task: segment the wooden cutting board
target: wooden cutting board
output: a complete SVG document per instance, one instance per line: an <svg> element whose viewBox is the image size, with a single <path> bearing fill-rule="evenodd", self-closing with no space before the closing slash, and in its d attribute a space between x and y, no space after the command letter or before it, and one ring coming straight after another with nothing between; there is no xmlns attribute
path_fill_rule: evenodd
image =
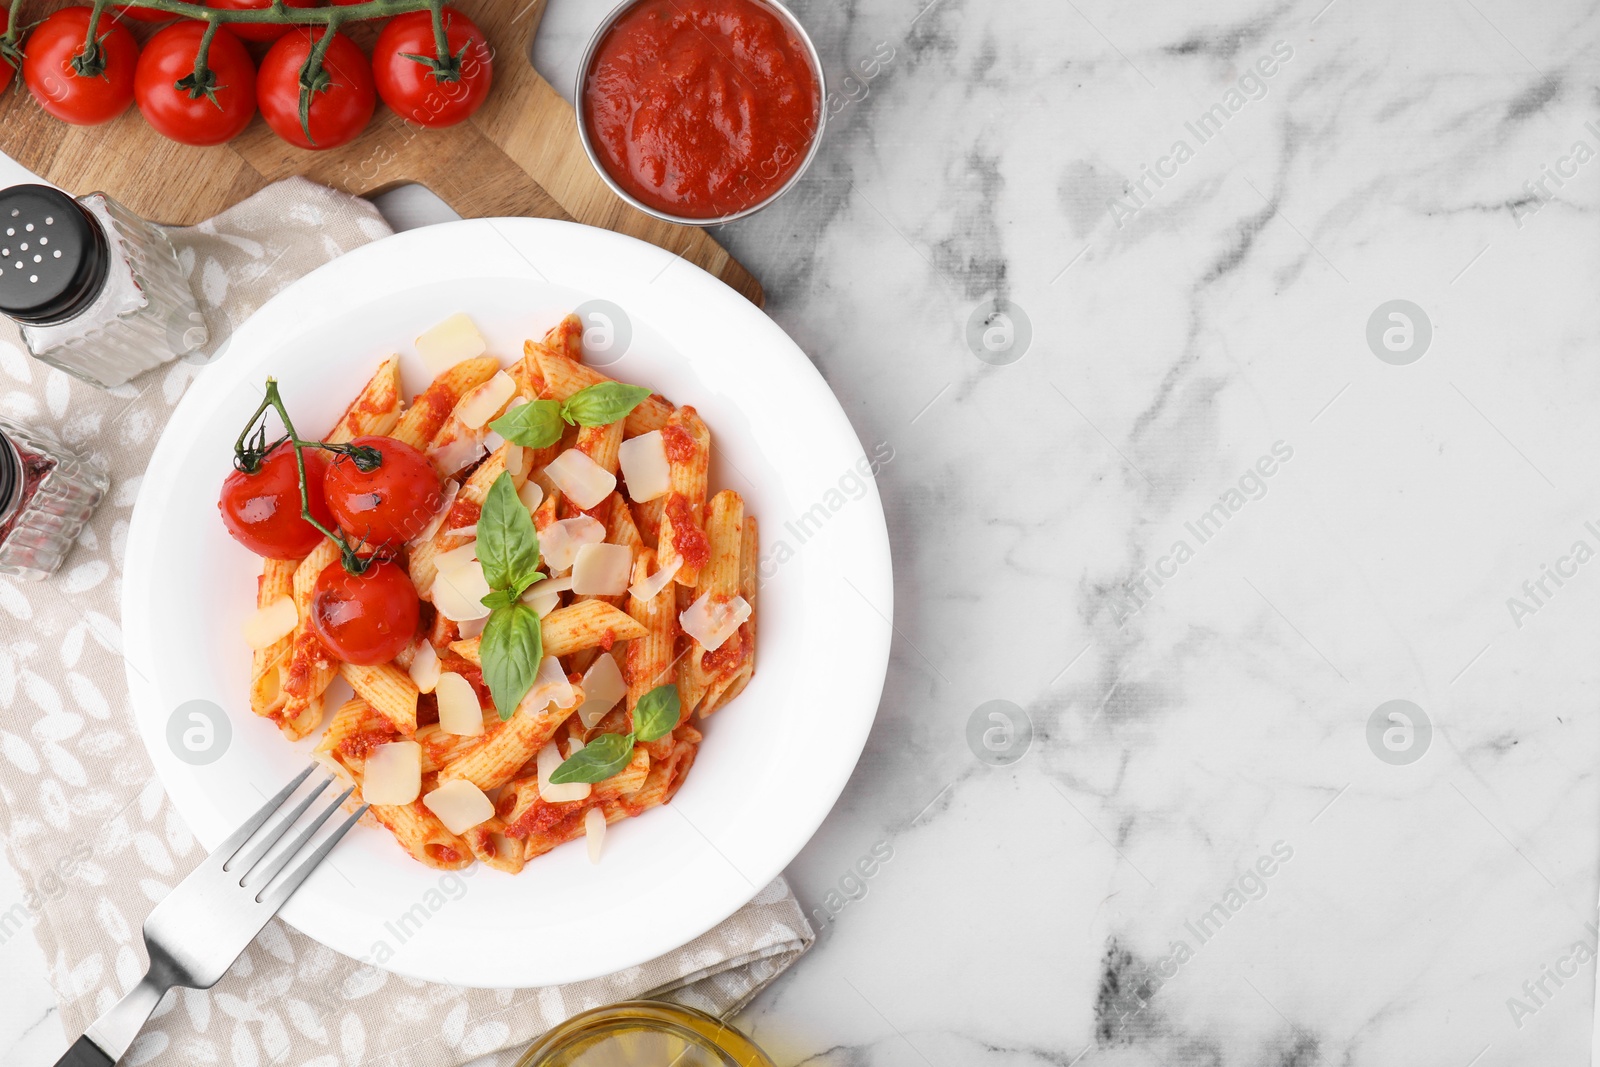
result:
<svg viewBox="0 0 1600 1067"><path fill-rule="evenodd" d="M307 151L282 142L258 116L246 131L227 145L201 149L169 142L145 124L134 107L114 121L95 127L73 127L44 114L24 88L15 85L0 98L0 149L50 181L74 193L102 190L146 218L185 226L213 216L274 181L298 174L357 195L370 195L413 181L429 188L465 217L524 216L571 220L612 229L659 245L716 275L757 304L764 302L759 282L701 229L662 222L633 209L613 194L590 165L578 138L574 110L533 68L527 57L546 0L451 0L481 27L494 49L494 83L488 102L468 121L444 130L423 130L405 123L381 104L369 130L349 144L325 151ZM67 0L19 0L28 5L23 17L36 19ZM376 29L355 24L349 32L369 54ZM133 22L132 30L144 40L153 31Z"/></svg>

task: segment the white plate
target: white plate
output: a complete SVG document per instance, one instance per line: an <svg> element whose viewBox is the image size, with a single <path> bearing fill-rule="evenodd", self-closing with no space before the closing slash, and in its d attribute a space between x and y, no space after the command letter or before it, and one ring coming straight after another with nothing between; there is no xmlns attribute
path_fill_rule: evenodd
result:
<svg viewBox="0 0 1600 1067"><path fill-rule="evenodd" d="M215 498L230 467L232 444L274 375L301 433L321 433L384 357L399 351L408 395L427 383L411 339L453 312L468 312L504 363L581 302L600 297L626 309L634 330L627 354L606 371L697 407L714 434L713 488L735 488L760 520L764 581L759 594L758 671L743 695L711 719L695 767L672 804L610 827L601 865L591 866L581 842L561 847L512 876L477 866L470 877L430 870L407 857L386 831L357 827L283 909L287 922L338 951L407 976L467 986L539 986L591 978L644 962L692 940L736 911L790 862L830 810L856 763L880 699L891 635L892 579L886 528L874 485L857 474L864 452L832 393L801 351L769 318L716 279L656 247L606 231L544 219L471 220L412 231L361 248L310 274L267 303L237 333L223 359L203 372L175 411L144 478L127 543L123 630L134 709L147 747L176 809L208 850L305 764L316 736L293 746L248 710L248 655L238 627L252 609L260 561L230 540L219 520ZM227 708L233 738L220 760L198 768L180 760L166 743L168 720L181 704L200 698Z"/></svg>

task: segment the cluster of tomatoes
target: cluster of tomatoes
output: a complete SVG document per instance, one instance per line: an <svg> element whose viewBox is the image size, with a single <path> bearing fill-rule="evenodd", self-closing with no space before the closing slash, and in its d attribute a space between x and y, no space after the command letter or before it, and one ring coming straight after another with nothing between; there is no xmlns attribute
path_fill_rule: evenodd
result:
<svg viewBox="0 0 1600 1067"><path fill-rule="evenodd" d="M443 19L450 53L440 58L431 14L424 10L392 16L382 27L370 61L351 38L335 32L317 69L305 76L310 96L308 118L301 122L302 69L326 29L265 23L223 23L212 38L200 78L195 63L207 23L129 4L108 9L97 29L98 55L84 57L92 8L80 5L59 10L34 27L22 45L21 73L28 90L46 112L68 123L91 126L119 116L134 102L150 125L166 137L188 145L217 145L232 139L247 126L258 109L276 135L303 148L327 149L351 141L369 125L379 97L400 116L426 127L450 126L472 115L486 98L492 79L492 53L481 31L464 14L446 6ZM126 21L170 22L141 47ZM204 0L210 9L266 9L273 0ZM258 67L244 41L268 45ZM12 80L12 66L0 58L0 91ZM318 7L321 0L286 0L289 7ZM333 0L347 6L362 0Z"/></svg>
<svg viewBox="0 0 1600 1067"><path fill-rule="evenodd" d="M380 457L376 465L364 467L350 450L333 455L331 462L321 448L302 447L306 478L306 499L314 519L329 529L337 528L359 557L359 574L340 559L322 570L313 590L310 617L318 637L342 661L360 665L388 663L411 642L419 626L420 602L407 570L393 557L429 525L446 500L439 480L423 453L393 437L358 436L347 448L372 450ZM286 442L271 450L253 472L235 470L224 482L219 504L224 524L236 541L259 556L276 559L301 559L317 547L326 535L303 517L299 472L293 447Z"/></svg>

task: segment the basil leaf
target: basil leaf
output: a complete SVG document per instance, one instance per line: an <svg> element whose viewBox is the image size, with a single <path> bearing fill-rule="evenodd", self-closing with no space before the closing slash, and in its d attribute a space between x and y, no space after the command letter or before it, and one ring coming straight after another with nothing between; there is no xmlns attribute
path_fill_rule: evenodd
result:
<svg viewBox="0 0 1600 1067"><path fill-rule="evenodd" d="M561 406L561 415L566 421L586 426L602 426L621 420L651 394L650 389L607 380L585 388L572 395Z"/></svg>
<svg viewBox="0 0 1600 1067"><path fill-rule="evenodd" d="M477 553L487 583L493 591L509 589L518 596L534 578L539 562L539 538L530 514L518 496L509 472L503 472L494 482L487 495L477 523Z"/></svg>
<svg viewBox="0 0 1600 1067"><path fill-rule="evenodd" d="M517 595L508 589L497 589L480 598L480 603L492 610L507 608L517 601Z"/></svg>
<svg viewBox="0 0 1600 1067"><path fill-rule="evenodd" d="M490 690L492 699L502 721L509 720L535 680L542 657L542 633L539 618L532 609L518 602L491 612L480 640L480 658L483 677Z"/></svg>
<svg viewBox="0 0 1600 1067"><path fill-rule="evenodd" d="M551 784L582 783L598 783L619 773L632 759L633 735L603 734L592 740L581 750L571 756L552 772L549 780Z"/></svg>
<svg viewBox="0 0 1600 1067"><path fill-rule="evenodd" d="M512 443L526 447L543 448L559 441L564 430L560 402L553 400L536 400L529 403L517 406L489 424L490 428Z"/></svg>
<svg viewBox="0 0 1600 1067"><path fill-rule="evenodd" d="M680 698L676 685L664 684L649 691L640 698L633 711L634 732L638 740L646 742L653 741L672 731L678 724L681 708Z"/></svg>

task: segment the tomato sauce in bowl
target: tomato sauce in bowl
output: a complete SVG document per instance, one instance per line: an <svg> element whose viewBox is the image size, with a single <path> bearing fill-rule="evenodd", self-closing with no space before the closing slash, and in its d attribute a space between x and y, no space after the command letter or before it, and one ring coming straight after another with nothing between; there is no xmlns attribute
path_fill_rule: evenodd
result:
<svg viewBox="0 0 1600 1067"><path fill-rule="evenodd" d="M580 131L592 160L616 191L650 213L676 221L726 221L766 205L795 181L813 154L822 129L822 76L816 55L799 24L786 11L765 0L638 0L615 13L591 46L579 87Z"/></svg>

